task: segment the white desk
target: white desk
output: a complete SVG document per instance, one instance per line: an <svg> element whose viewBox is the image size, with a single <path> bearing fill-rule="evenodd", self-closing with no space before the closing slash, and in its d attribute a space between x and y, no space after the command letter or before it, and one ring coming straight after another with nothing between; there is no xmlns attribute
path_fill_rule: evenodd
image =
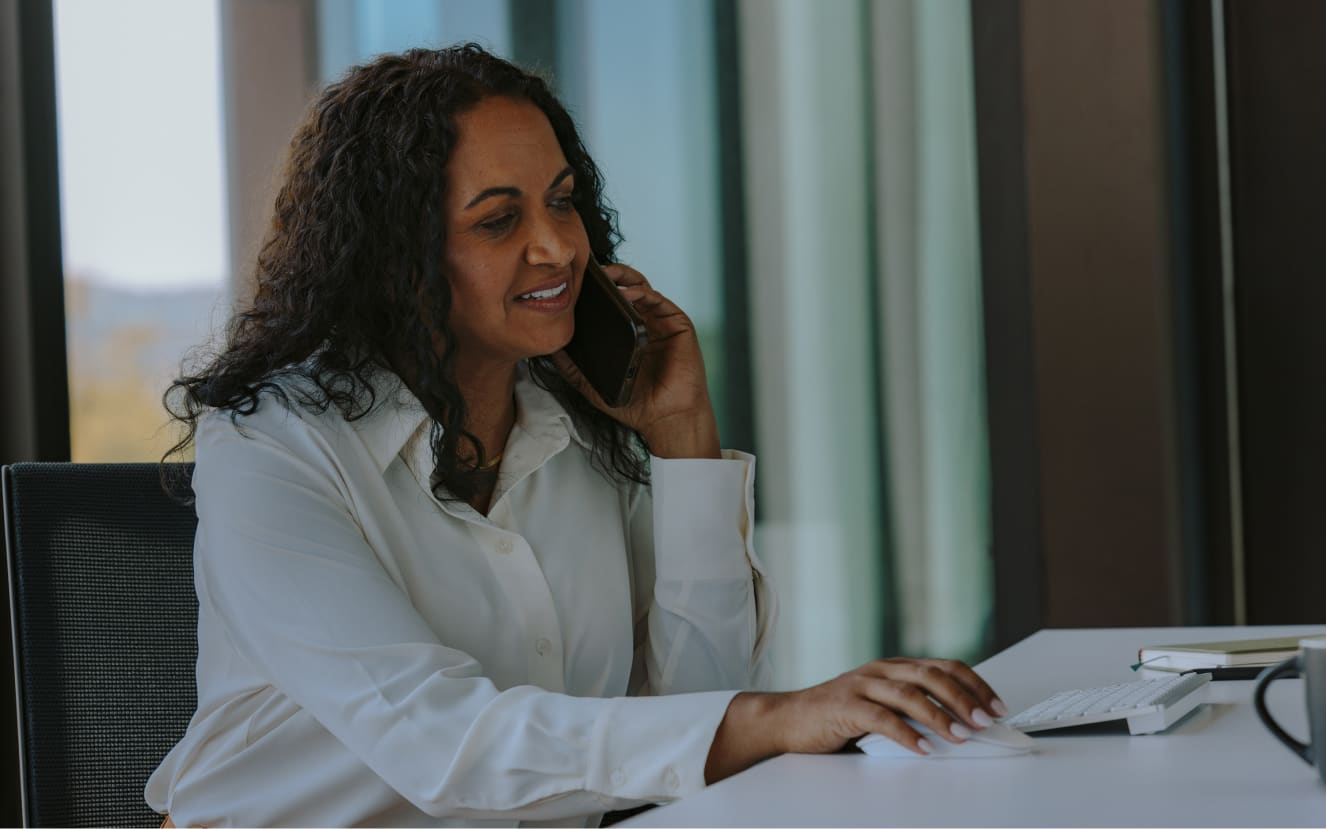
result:
<svg viewBox="0 0 1326 829"><path fill-rule="evenodd" d="M643 813L623 826L1326 826L1326 790L1314 770L1284 748L1260 723L1251 704L1253 680L1210 683L1207 704L1162 734L1132 737L1119 733L1037 736L1037 753L1021 757L965 759L884 759L851 752L824 756L792 755L775 758L680 801ZM1326 626L1043 630L976 667L1015 712L1059 690L1117 683L1136 677L1129 667L1142 645L1326 633ZM1307 730L1302 679L1275 681L1267 704L1287 730L1304 740Z"/></svg>

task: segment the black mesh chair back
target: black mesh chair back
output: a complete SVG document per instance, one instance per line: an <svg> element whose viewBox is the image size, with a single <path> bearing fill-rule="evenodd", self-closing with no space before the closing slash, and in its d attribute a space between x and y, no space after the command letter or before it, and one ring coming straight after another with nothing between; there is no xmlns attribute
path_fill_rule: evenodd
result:
<svg viewBox="0 0 1326 829"><path fill-rule="evenodd" d="M3 467L3 492L18 700L24 820L30 826L159 826L162 820L142 800L146 779L184 731L196 705L195 681L197 604L192 578L192 548L196 522L194 510L163 493L158 464L22 464ZM186 493L193 469L190 464L171 467Z"/></svg>

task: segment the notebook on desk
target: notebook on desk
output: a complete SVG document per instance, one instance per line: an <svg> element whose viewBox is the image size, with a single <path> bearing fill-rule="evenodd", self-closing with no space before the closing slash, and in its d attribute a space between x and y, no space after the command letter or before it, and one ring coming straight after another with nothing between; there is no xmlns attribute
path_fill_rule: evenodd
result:
<svg viewBox="0 0 1326 829"><path fill-rule="evenodd" d="M1301 639L1314 637L1293 636L1229 641L1147 646L1138 650L1138 666L1153 670L1179 672L1202 668L1248 666L1270 666L1296 654Z"/></svg>

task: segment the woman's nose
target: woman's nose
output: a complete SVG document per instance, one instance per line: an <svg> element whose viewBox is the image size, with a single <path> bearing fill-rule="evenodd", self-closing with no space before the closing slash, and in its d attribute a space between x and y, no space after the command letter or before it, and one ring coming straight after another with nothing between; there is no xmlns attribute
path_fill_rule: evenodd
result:
<svg viewBox="0 0 1326 829"><path fill-rule="evenodd" d="M563 267L571 262L575 253L575 240L568 222L559 222L548 216L544 216L534 225L526 250L527 263L531 265L548 265Z"/></svg>

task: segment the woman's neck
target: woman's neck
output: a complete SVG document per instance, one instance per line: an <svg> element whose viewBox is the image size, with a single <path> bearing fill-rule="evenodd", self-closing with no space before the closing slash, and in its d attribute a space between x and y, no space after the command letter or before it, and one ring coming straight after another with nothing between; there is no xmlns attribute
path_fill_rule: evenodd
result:
<svg viewBox="0 0 1326 829"><path fill-rule="evenodd" d="M456 376L457 382L466 406L466 430L480 441L484 450L485 462L490 462L504 450L507 439L516 419L514 392L516 369L514 364L501 368L486 367L482 369L468 371L458 365Z"/></svg>
<svg viewBox="0 0 1326 829"><path fill-rule="evenodd" d="M477 482L478 490L469 500L470 506L485 516L490 508L496 481L496 466L500 461L516 417L516 410L514 394L515 369L513 365L508 367L489 368L476 371L467 371L457 367L457 384L466 403L466 430L477 439L483 448L483 461L484 471ZM478 457L466 457L470 463L479 463ZM460 449L464 454L470 448L466 445Z"/></svg>

